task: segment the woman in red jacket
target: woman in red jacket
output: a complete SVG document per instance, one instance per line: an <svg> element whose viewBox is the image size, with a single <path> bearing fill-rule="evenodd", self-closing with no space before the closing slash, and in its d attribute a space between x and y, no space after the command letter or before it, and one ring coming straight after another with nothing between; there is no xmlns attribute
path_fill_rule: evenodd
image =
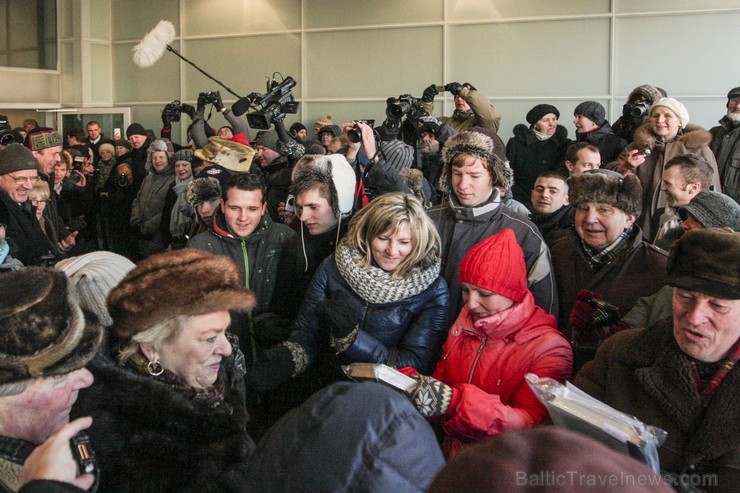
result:
<svg viewBox="0 0 740 493"><path fill-rule="evenodd" d="M420 384L413 394L413 401L423 416L440 418L445 435L443 451L448 458L467 443L480 441L507 430L528 428L544 421L548 412L531 391L523 377L529 372L563 382L571 377L572 355L570 344L558 329L555 318L535 305L532 293L527 289L527 276L523 255L512 230L506 229L472 246L462 261L459 275L465 304L449 332L442 356L431 377L420 376Z"/></svg>

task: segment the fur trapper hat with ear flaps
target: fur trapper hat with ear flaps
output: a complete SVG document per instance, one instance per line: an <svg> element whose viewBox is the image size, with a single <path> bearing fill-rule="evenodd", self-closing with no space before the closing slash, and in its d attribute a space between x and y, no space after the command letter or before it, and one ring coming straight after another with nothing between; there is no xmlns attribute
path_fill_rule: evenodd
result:
<svg viewBox="0 0 740 493"><path fill-rule="evenodd" d="M194 152L195 156L202 160L217 164L230 171L237 173L249 172L255 152L255 150L250 147L237 143L231 140L218 137L210 137L207 143L203 149L199 149Z"/></svg>
<svg viewBox="0 0 740 493"><path fill-rule="evenodd" d="M109 295L108 306L113 322L111 329L114 335L122 340L127 340L135 334L147 330L156 324L178 316L199 316L223 310L243 312L251 311L257 305L254 293L244 288L240 272L234 262L228 257L187 248L155 255L142 260Z"/></svg>
<svg viewBox="0 0 740 493"><path fill-rule="evenodd" d="M638 177L632 174L624 176L614 171L603 169L594 169L568 178L570 203L574 206L583 203L604 203L620 209L626 213L638 217L641 211L642 188Z"/></svg>
<svg viewBox="0 0 740 493"><path fill-rule="evenodd" d="M447 140L441 152L442 170L439 180L439 189L449 194L453 193L451 182L451 172L452 164L459 155L467 155L476 157L490 164L490 171L494 187L511 187L513 183L513 173L507 173L511 178L507 178L506 163L497 157L493 139L482 132L469 130L455 134Z"/></svg>
<svg viewBox="0 0 740 493"><path fill-rule="evenodd" d="M351 213L354 203L354 194L356 182L355 172L344 156L337 154L329 155L306 155L297 162L292 171L292 184L291 191L303 188L301 182L318 182L330 184L331 196L335 217Z"/></svg>
<svg viewBox="0 0 740 493"><path fill-rule="evenodd" d="M29 267L16 271L0 275L0 285L3 293L0 297L0 385L32 379L65 374L82 368L97 354L103 339L103 329L93 315L84 313L79 304L75 290L70 288L70 283L63 272L37 267Z"/></svg>

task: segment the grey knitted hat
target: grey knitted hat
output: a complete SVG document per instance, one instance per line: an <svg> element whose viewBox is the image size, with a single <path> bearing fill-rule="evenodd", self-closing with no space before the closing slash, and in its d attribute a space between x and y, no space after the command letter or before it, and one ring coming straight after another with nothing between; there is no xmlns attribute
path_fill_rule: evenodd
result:
<svg viewBox="0 0 740 493"><path fill-rule="evenodd" d="M407 144L400 140L392 140L390 141L383 141L378 144L385 158L387 164L392 168L399 172L404 169L410 167L413 161L413 148Z"/></svg>
<svg viewBox="0 0 740 493"><path fill-rule="evenodd" d="M594 122L598 126L602 126L606 120L606 115L605 108L599 103L595 101L584 101L577 106L574 111L574 116L582 115Z"/></svg>
<svg viewBox="0 0 740 493"><path fill-rule="evenodd" d="M724 194L713 191L702 191L695 196L688 205L678 206L678 212L682 220L686 220L688 212L706 228L729 227L736 231L740 231L740 205L732 198Z"/></svg>
<svg viewBox="0 0 740 493"><path fill-rule="evenodd" d="M13 172L27 170L38 170L39 165L36 159L30 150L21 144L13 143L8 145L5 149L0 150L0 176L8 174Z"/></svg>

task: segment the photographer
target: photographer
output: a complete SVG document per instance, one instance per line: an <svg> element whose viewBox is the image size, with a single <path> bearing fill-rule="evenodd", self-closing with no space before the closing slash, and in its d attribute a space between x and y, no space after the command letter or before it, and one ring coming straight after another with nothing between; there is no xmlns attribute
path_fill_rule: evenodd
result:
<svg viewBox="0 0 740 493"><path fill-rule="evenodd" d="M484 127L497 133L501 120L501 115L485 96L480 93L469 83L460 84L456 82L445 84L442 90L450 92L454 96L455 110L451 117L441 116L439 120L449 125L457 132L470 129L475 126ZM434 98L442 87L432 84L424 90L421 100L424 107L431 115L434 109Z"/></svg>
<svg viewBox="0 0 740 493"><path fill-rule="evenodd" d="M633 135L635 130L648 121L648 111L653 102L667 96L664 90L657 87L645 84L637 87L632 90L628 96L627 102L623 106L622 116L612 125L612 132L626 140L628 144L633 142Z"/></svg>
<svg viewBox="0 0 740 493"><path fill-rule="evenodd" d="M193 122L191 135L196 148L203 148L207 143L209 137L214 135L204 116L206 106L210 104L228 121L231 127L231 136L226 135L221 135L221 131L226 127L219 128L219 136L247 145L248 145L250 140L248 128L246 123L242 118L238 117L228 108L224 106L219 90L215 92L207 92L200 93L197 103L197 108L192 116Z"/></svg>
<svg viewBox="0 0 740 493"><path fill-rule="evenodd" d="M130 164L123 163L118 165L105 184L101 196L101 214L108 226L104 232L108 249L113 252L124 256L132 260L136 259L136 243L133 238L130 222L133 199L137 196L133 186L133 176Z"/></svg>

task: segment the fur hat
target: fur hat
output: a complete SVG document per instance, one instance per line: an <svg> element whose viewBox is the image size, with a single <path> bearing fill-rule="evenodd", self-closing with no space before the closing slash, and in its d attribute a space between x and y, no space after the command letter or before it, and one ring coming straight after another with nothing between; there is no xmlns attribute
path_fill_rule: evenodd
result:
<svg viewBox="0 0 740 493"><path fill-rule="evenodd" d="M123 139L119 139L114 142L115 147L124 147L130 151L132 147L131 143L127 140Z"/></svg>
<svg viewBox="0 0 740 493"><path fill-rule="evenodd" d="M330 113L329 115L322 116L318 118L317 119L314 124L314 127L318 127L321 128L327 125L331 125L333 121L333 117Z"/></svg>
<svg viewBox="0 0 740 493"><path fill-rule="evenodd" d="M335 216L340 218L340 214L349 214L352 210L354 203L354 194L356 183L355 172L344 156L336 154L328 155L306 155L297 162L292 171L292 182L291 191L306 189L301 185L307 182L331 183L331 199Z"/></svg>
<svg viewBox="0 0 740 493"><path fill-rule="evenodd" d="M36 378L65 374L81 368L89 362L99 350L103 337L102 327L93 319L87 319L79 304L75 291L69 288L69 281L62 272L36 267L29 267L16 271L0 275L0 284L4 292L0 299L0 385Z"/></svg>
<svg viewBox="0 0 740 493"><path fill-rule="evenodd" d="M414 148L400 140L395 139L390 141L382 141L377 144L385 157L386 164L397 171L399 171L411 167L413 160Z"/></svg>
<svg viewBox="0 0 740 493"><path fill-rule="evenodd" d="M605 203L618 208L628 214L632 214L638 217L641 211L642 188L639 179L635 175L631 174L624 176L616 172L605 169L594 169L568 178L570 203L575 206L581 203Z"/></svg>
<svg viewBox="0 0 740 493"><path fill-rule="evenodd" d="M662 106L669 108L679 119L681 127L685 129L689 122L689 113L685 106L679 101L673 98L665 97L653 102L647 114L650 115L655 107Z"/></svg>
<svg viewBox="0 0 740 493"><path fill-rule="evenodd" d="M186 192L186 200L192 209L196 209L202 202L208 202L222 197L222 188L218 179L213 177L202 177L200 178L195 178L188 186Z"/></svg>
<svg viewBox="0 0 740 493"><path fill-rule="evenodd" d="M254 147L258 146L262 146L272 150L276 152L279 152L277 145L279 138L277 132L274 130L267 130L269 131L262 132L253 143Z"/></svg>
<svg viewBox="0 0 740 493"><path fill-rule="evenodd" d="M724 194L713 191L701 191L687 204L678 207L678 212L682 220L686 220L688 212L700 223L706 228L713 228L728 227L736 231L740 231L740 205L732 198Z"/></svg>
<svg viewBox="0 0 740 493"><path fill-rule="evenodd" d="M29 149L20 144L13 143L6 146L5 149L0 150L0 176L8 174L13 172L25 170L38 170L39 167L38 162Z"/></svg>
<svg viewBox="0 0 740 493"><path fill-rule="evenodd" d="M124 340L159 323L181 315L192 316L202 315L222 310L245 312L252 310L257 303L253 292L246 290L239 270L228 256L214 255L198 250L186 248L151 256L141 261L111 292L108 299L108 306L113 322L111 330L119 338Z"/></svg>
<svg viewBox="0 0 740 493"><path fill-rule="evenodd" d="M547 114L552 113L556 115L556 119L560 117L559 110L554 106L547 104L540 104L535 106L528 112L526 116L526 120L530 125L534 125L542 118Z"/></svg>
<svg viewBox="0 0 740 493"><path fill-rule="evenodd" d="M646 466L626 454L612 449L584 435L553 426L543 426L525 430L514 430L496 435L483 443L472 444L453 457L436 477L427 491L431 493L450 493L463 491L467 493L487 493L493 491L514 491L524 493L549 493L558 492L581 493L606 492L615 493L627 491L634 493L669 493L675 491ZM595 477L608 480L596 487L592 481Z"/></svg>
<svg viewBox="0 0 740 493"><path fill-rule="evenodd" d="M230 171L238 173L248 172L250 168L255 152L252 148L235 142L231 140L213 136L209 138L205 147L194 152L195 156L202 160L217 164Z"/></svg>
<svg viewBox="0 0 740 493"><path fill-rule="evenodd" d="M518 303L524 299L528 291L527 282L527 274L523 252L512 229L508 228L490 236L471 247L465 255L460 265L459 274L459 283L469 283L487 290L504 296Z"/></svg>
<svg viewBox="0 0 740 493"><path fill-rule="evenodd" d="M599 127L605 124L606 118L605 108L599 103L595 101L585 101L576 106L574 112L574 116L583 115Z"/></svg>
<svg viewBox="0 0 740 493"><path fill-rule="evenodd" d="M686 231L673 245L670 252L667 268L668 275L665 281L668 285L733 300L740 299L740 232L734 232L727 228L711 228Z"/></svg>
<svg viewBox="0 0 740 493"><path fill-rule="evenodd" d="M147 171L153 170L152 160L152 156L154 152L165 152L168 157L168 167L172 167L174 165L173 154L170 149L168 142L163 139L157 139L152 142L149 146L147 152L147 160L145 166Z"/></svg>
<svg viewBox="0 0 740 493"><path fill-rule="evenodd" d="M633 102L639 98L637 97L642 97L651 103L668 95L662 90L654 86L645 84L640 86L635 87L630 93L627 98L628 102Z"/></svg>
<svg viewBox="0 0 740 493"><path fill-rule="evenodd" d="M110 292L136 264L118 254L106 251L98 251L61 260L55 265L55 269L64 272L70 280L71 285L76 289L81 307L96 314L104 326L110 326L112 322L107 307L107 297Z"/></svg>
<svg viewBox="0 0 740 493"><path fill-rule="evenodd" d="M460 155L469 155L477 157L489 163L491 167L491 174L494 186L504 186L505 163L497 157L493 139L483 132L468 130L456 134L449 138L441 151L442 169L438 184L440 190L446 193L452 193L451 176L451 169L453 161ZM513 178L510 183L513 184Z"/></svg>
<svg viewBox="0 0 740 493"><path fill-rule="evenodd" d="M173 153L173 159L175 163L179 161L184 161L188 162L192 164L194 158L194 154L192 150L188 148L183 148Z"/></svg>
<svg viewBox="0 0 740 493"><path fill-rule="evenodd" d="M33 151L39 151L53 147L59 147L63 146L63 140L61 134L52 128L38 127L27 133L24 141L24 145Z"/></svg>
<svg viewBox="0 0 740 493"><path fill-rule="evenodd" d="M106 142L102 144L101 144L98 149L98 153L99 155L102 151L106 150L111 153L112 156L115 156L115 147L111 144Z"/></svg>
<svg viewBox="0 0 740 493"><path fill-rule="evenodd" d="M148 137L146 130L140 123L132 123L127 127L126 132L127 139L133 135L140 135Z"/></svg>

